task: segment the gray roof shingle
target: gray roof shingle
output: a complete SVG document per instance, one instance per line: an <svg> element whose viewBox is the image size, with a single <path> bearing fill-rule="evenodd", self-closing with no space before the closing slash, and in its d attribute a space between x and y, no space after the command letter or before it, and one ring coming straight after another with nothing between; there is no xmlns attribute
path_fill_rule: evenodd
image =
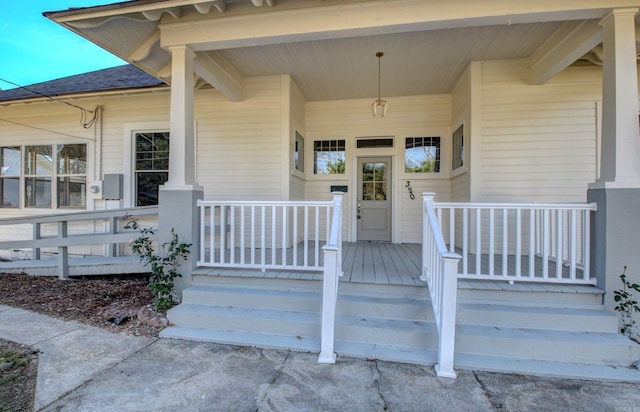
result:
<svg viewBox="0 0 640 412"><path fill-rule="evenodd" d="M165 85L165 83L132 65L124 65L90 72L26 86L29 90L22 88L16 88L8 90L0 91L0 102L4 101L23 100L43 97L42 95L54 97L66 95L131 89L135 89Z"/></svg>

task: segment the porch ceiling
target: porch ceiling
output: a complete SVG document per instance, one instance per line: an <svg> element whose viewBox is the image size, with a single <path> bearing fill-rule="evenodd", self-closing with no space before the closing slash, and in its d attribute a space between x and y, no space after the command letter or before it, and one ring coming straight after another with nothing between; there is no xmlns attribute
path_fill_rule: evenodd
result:
<svg viewBox="0 0 640 412"><path fill-rule="evenodd" d="M266 41L252 43L251 33L241 41L208 41L209 32L221 27L230 32L234 29L223 20L228 17L244 24L263 24L266 14L272 19L290 13L303 13L292 9L293 5L319 8L327 5L363 3L350 1L338 2L296 1L227 0L223 1L140 0L104 6L63 12L44 13L48 17L155 76L169 83L171 71L171 56L164 39L167 28L175 35L177 27L196 26L205 30L193 30L192 38L199 35L198 42L185 42L198 53L197 74L207 82L220 89L233 99L241 100L241 93L223 90L227 84L239 83L242 77L291 74L307 100L312 101L375 97L377 93L377 51L385 52L381 64L381 97L446 93L451 91L462 72L471 61L528 58L559 30L566 20L602 17L608 10L595 7L569 16L564 12L536 18L506 15L501 18L504 24L494 24L495 18L481 20L478 16L461 23L462 11L454 24L435 24L433 20L412 24L377 26L373 22L355 29L347 29L345 22L337 30L330 21L322 32L302 27L278 31L277 35L265 36ZM416 2L395 0L386 3L412 3ZM407 21L416 19L407 15ZM258 31L253 27L246 32ZM633 1L619 0L626 4Z"/></svg>

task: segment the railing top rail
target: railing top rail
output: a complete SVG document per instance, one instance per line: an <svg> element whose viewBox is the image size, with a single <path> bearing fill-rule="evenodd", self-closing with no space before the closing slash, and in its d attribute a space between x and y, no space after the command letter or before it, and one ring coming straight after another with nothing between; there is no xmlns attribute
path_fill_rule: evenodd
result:
<svg viewBox="0 0 640 412"><path fill-rule="evenodd" d="M435 208L449 208L472 209L543 209L566 210L586 210L597 211L597 203L483 203L477 202L473 203L461 202L435 202Z"/></svg>
<svg viewBox="0 0 640 412"><path fill-rule="evenodd" d="M61 221L81 221L103 219L114 217L135 216L152 216L158 214L158 206L146 206L144 207L125 208L94 211L88 211L63 213L42 215L24 216L12 218L4 218L0 219L0 225L10 225L36 223L53 223Z"/></svg>
<svg viewBox="0 0 640 412"><path fill-rule="evenodd" d="M334 202L330 201L230 201L222 200L224 201L208 200L198 200L197 205L200 206L243 206L241 205L250 206L332 206Z"/></svg>

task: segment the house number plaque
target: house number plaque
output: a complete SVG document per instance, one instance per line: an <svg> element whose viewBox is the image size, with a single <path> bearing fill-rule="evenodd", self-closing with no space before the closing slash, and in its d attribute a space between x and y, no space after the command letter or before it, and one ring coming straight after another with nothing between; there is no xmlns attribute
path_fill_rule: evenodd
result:
<svg viewBox="0 0 640 412"><path fill-rule="evenodd" d="M406 187L409 193L409 196L411 200L415 200L415 195L411 186L410 181L406 181L405 187Z"/></svg>

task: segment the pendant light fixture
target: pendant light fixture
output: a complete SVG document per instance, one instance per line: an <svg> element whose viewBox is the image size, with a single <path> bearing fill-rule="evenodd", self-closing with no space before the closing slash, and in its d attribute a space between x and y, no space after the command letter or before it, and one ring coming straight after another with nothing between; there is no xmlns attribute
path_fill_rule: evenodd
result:
<svg viewBox="0 0 640 412"><path fill-rule="evenodd" d="M372 110L373 117L384 117L387 107L387 101L380 99L380 67L381 57L385 54L382 52L376 52L376 56L378 59L378 99L373 102L371 106Z"/></svg>

